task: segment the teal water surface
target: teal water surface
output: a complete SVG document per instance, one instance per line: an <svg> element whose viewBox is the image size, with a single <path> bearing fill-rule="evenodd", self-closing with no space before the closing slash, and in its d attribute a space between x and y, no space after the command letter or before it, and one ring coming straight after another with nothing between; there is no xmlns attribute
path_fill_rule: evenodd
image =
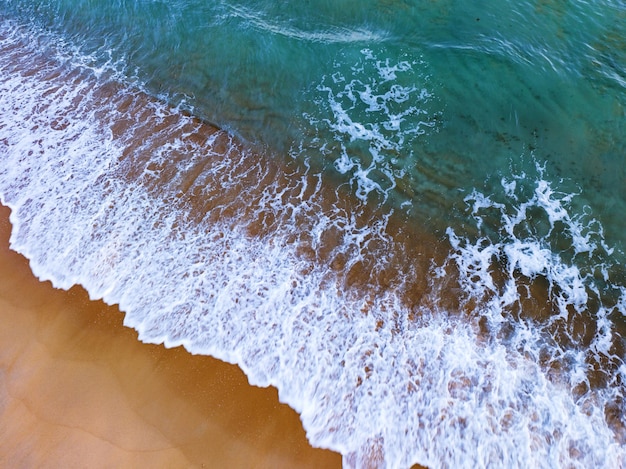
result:
<svg viewBox="0 0 626 469"><path fill-rule="evenodd" d="M393 85L417 88L387 113L401 113L413 105L423 112L404 114L392 147L375 165L386 174L369 176L383 189L399 185L397 197L419 203L419 192L434 191L448 199L454 197L454 189L480 186L491 175L510 172L510 164L531 153L539 163L547 162L551 178L568 178L581 187L612 241L620 243L625 228L622 213L626 196L624 155L626 151L625 104L626 71L625 8L621 2L502 2L496 5L486 2L348 2L295 2L115 1L5 2L4 9L59 33L86 54L93 54L96 61L113 60L141 79L154 94L165 94L174 102L184 99L199 115L254 142L262 142L283 153L294 147L313 147L299 157L325 160L328 166L338 159L336 152L321 155L316 141L348 140L350 157L369 168L372 157L368 149L377 142L355 140L348 129L341 136L324 125L324 119L338 119L328 107L326 87L335 95L352 82L356 94L371 86L373 93L381 96ZM374 61L394 66L404 61L411 69L397 73L396 81L384 82L375 67L364 68L366 48ZM370 129L379 124L381 115L349 102L350 119ZM422 174L424 167L440 174L440 184ZM525 168L534 165L533 158L525 158ZM333 82L332 77L342 76L342 82ZM430 99L419 96L424 89Z"/></svg>

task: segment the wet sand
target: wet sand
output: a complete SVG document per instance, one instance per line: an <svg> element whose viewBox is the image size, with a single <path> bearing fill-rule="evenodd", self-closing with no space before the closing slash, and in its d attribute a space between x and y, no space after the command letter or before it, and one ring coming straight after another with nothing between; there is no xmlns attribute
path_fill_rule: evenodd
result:
<svg viewBox="0 0 626 469"><path fill-rule="evenodd" d="M7 248L10 229L8 208L0 206L0 407L0 467L229 467L288 468L303 467L328 468L341 466L341 457L337 453L313 448L308 444L297 414L286 405L279 403L276 389L251 387L239 368L205 356L192 356L181 348L171 349L139 342L135 331L122 326L123 315L117 308L89 300L86 292L78 286L66 291L54 289L49 282L40 282L32 275L26 259Z"/></svg>

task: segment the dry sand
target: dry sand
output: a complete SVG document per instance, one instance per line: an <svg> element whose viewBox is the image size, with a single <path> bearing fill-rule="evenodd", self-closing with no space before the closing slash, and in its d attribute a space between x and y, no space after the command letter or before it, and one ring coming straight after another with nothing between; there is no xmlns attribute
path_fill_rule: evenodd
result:
<svg viewBox="0 0 626 469"><path fill-rule="evenodd" d="M123 314L116 308L91 300L80 286L64 291L54 289L49 282L39 282L32 274L25 258L8 249L8 238L10 233L9 210L0 206L0 467L233 467L260 468L341 467L341 457L336 453L312 448L308 443L297 414L287 406L278 402L276 389L251 387L239 368L205 356L192 356L181 348L173 349L139 343L135 331L122 326Z"/></svg>

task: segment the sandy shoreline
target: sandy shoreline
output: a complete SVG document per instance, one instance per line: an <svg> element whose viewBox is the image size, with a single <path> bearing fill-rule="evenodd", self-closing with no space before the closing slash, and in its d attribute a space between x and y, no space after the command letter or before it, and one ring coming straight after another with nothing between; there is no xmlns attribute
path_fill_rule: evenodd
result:
<svg viewBox="0 0 626 469"><path fill-rule="evenodd" d="M26 259L7 248L10 229L8 208L0 207L0 346L0 466L7 467L321 467L341 467L341 457L336 453L312 448L307 442L297 414L287 406L278 402L276 390L251 387L239 368L208 357L191 355L180 348L172 349L139 343L135 331L122 326L123 316L117 308L89 300L84 289L75 287L68 292L54 289L49 282L41 283L31 273Z"/></svg>

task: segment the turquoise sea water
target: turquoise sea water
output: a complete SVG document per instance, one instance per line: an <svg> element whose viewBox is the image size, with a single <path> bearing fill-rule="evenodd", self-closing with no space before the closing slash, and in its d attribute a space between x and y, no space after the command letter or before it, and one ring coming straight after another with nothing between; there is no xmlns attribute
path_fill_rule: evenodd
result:
<svg viewBox="0 0 626 469"><path fill-rule="evenodd" d="M95 296L120 305L143 340L178 345L240 364L253 383L278 386L280 397L299 411L311 443L343 452L345 465L411 466L617 466L626 464L625 387L626 281L626 5L618 1L575 2L341 1L71 1L0 1L2 95L0 196L13 209L14 247L30 257L36 274L66 288L80 282Z"/></svg>

